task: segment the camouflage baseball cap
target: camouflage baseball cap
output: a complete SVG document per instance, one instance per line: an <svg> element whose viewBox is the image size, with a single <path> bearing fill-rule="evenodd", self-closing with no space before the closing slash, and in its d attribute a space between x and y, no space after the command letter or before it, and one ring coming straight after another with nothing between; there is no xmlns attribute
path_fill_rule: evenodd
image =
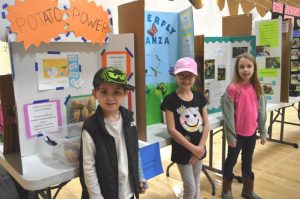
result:
<svg viewBox="0 0 300 199"><path fill-rule="evenodd" d="M104 67L100 69L96 72L96 73L93 80L93 84L94 88L96 88L102 83L115 83L121 85L127 90L134 90L135 88L135 87L127 83L127 77L126 73L122 70L118 68L112 67Z"/></svg>

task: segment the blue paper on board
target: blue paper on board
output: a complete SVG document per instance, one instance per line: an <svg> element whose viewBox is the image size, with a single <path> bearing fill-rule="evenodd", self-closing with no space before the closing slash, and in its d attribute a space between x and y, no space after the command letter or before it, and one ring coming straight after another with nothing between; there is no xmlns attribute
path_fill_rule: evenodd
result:
<svg viewBox="0 0 300 199"><path fill-rule="evenodd" d="M161 160L159 142L152 144L140 148L140 153L142 166L145 179L147 179L147 180L156 176L162 173L163 173L162 163Z"/></svg>

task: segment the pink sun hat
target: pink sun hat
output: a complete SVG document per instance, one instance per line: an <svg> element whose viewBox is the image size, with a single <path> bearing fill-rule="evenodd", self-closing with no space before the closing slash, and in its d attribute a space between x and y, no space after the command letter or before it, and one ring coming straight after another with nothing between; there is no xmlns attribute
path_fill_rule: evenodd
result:
<svg viewBox="0 0 300 199"><path fill-rule="evenodd" d="M194 59L193 59L189 57L184 57L180 59L175 63L174 70L174 75L179 74L177 73L186 72L184 71L190 72L197 76L198 75L197 70L197 64Z"/></svg>

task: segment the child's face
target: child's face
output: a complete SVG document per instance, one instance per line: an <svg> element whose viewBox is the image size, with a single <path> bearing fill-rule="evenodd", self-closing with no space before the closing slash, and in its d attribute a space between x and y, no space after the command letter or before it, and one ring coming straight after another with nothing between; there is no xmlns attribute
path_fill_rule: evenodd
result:
<svg viewBox="0 0 300 199"><path fill-rule="evenodd" d="M106 115L113 114L117 112L118 112L120 106L125 98L127 94L125 89L121 86L117 84L105 83L101 83L96 91L94 88L93 93L94 97L98 100L98 102L101 107L103 111Z"/></svg>
<svg viewBox="0 0 300 199"><path fill-rule="evenodd" d="M181 72L177 74L176 77L179 88L180 86L183 89L190 89L193 85L195 81L196 77L193 73L189 72Z"/></svg>
<svg viewBox="0 0 300 199"><path fill-rule="evenodd" d="M239 76L241 79L242 83L250 83L251 77L253 76L254 72L254 65L252 61L248 59L243 57L243 58L240 59L238 65L238 70Z"/></svg>

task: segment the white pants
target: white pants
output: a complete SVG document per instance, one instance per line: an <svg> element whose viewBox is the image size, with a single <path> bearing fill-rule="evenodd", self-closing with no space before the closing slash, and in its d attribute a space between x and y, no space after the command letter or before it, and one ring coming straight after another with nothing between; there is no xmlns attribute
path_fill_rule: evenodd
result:
<svg viewBox="0 0 300 199"><path fill-rule="evenodd" d="M202 166L203 160L199 160L197 163L193 164L187 164L183 165L181 164L177 164L183 183L183 189L184 187L183 194L183 199L199 199L200 195L200 178L199 180L201 169L202 171Z"/></svg>

